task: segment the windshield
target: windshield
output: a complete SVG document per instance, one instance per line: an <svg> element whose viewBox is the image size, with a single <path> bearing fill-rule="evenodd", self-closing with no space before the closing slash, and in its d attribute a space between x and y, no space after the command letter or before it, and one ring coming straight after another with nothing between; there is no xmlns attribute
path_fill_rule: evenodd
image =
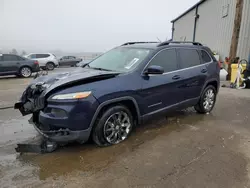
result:
<svg viewBox="0 0 250 188"><path fill-rule="evenodd" d="M146 57L150 52L152 50L147 49L129 48L120 47L109 51L96 59L89 63L89 68L93 68L116 71L121 72L126 72L130 71L139 65Z"/></svg>

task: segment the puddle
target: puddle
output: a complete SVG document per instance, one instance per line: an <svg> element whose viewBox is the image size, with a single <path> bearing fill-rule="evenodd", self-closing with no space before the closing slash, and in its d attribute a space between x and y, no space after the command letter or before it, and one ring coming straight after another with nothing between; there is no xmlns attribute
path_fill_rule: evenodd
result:
<svg viewBox="0 0 250 188"><path fill-rule="evenodd" d="M160 118L147 123L136 128L131 135L128 140L124 141L124 142L114 146L101 148L96 146L90 142L82 145L74 144L68 145L60 149L55 152L48 154L41 155L35 154L25 154L18 157L18 159L21 163L29 165L33 165L39 169L38 173L39 179L44 180L50 177L55 177L67 174L73 171L79 171L84 172L85 176L87 176L106 168L111 164L122 158L124 158L132 152L135 152L138 148L142 147L150 141L161 135L165 136L169 134L173 131L181 131L187 127L187 125L197 124L198 121L203 121L206 116L197 114L193 111L188 110L186 111L182 111L176 112L166 118Z"/></svg>

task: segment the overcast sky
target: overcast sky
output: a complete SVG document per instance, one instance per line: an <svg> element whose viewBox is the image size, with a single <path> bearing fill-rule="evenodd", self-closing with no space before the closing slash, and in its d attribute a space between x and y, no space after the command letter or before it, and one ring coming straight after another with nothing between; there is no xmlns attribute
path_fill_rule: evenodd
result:
<svg viewBox="0 0 250 188"><path fill-rule="evenodd" d="M171 39L171 25L170 21L199 1L197 0L0 0L0 49L11 48L15 48L19 50L23 49L27 51L47 50L61 50L71 52L102 52L127 41L155 41L157 36L160 40Z"/></svg>

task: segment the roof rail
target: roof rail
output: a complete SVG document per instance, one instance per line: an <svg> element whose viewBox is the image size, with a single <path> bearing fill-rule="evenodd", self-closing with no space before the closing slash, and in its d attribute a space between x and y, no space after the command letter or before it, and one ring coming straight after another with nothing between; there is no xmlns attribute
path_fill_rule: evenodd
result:
<svg viewBox="0 0 250 188"><path fill-rule="evenodd" d="M202 44L198 42L184 41L166 41L161 43L156 47L159 47L172 44L190 44L200 46L204 46Z"/></svg>
<svg viewBox="0 0 250 188"><path fill-rule="evenodd" d="M121 45L122 46L130 45L137 44L151 43L158 43L160 42L156 42L152 41L153 42L147 41L149 42L128 42Z"/></svg>

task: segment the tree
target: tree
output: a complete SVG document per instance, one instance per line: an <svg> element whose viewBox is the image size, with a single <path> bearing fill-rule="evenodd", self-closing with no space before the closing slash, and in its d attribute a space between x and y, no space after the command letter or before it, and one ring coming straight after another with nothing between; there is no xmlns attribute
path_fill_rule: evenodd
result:
<svg viewBox="0 0 250 188"><path fill-rule="evenodd" d="M13 50L9 53L16 55L18 54L17 50L15 49L11 49Z"/></svg>
<svg viewBox="0 0 250 188"><path fill-rule="evenodd" d="M23 56L27 54L25 50L23 50L21 54Z"/></svg>

